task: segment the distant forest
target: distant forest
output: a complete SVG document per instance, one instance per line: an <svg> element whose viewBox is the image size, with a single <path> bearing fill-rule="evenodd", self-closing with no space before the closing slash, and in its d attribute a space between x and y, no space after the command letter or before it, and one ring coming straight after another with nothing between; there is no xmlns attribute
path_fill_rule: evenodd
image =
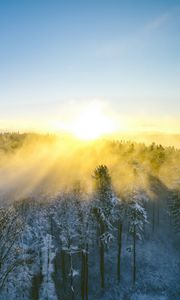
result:
<svg viewBox="0 0 180 300"><path fill-rule="evenodd" d="M82 143L63 137L52 135L9 133L1 133L0 138L0 299L69 300L90 300L167 299L180 300L180 150L173 147L165 147L154 143L147 145L130 141L120 141L100 140L92 142Z"/></svg>

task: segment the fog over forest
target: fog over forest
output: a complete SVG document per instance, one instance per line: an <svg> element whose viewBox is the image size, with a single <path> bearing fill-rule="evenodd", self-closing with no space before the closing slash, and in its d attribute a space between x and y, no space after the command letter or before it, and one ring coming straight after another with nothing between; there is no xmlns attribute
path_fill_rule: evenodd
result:
<svg viewBox="0 0 180 300"><path fill-rule="evenodd" d="M163 300L180 298L180 150L177 146L168 147L155 143L142 143L133 141L102 139L86 142L63 136L29 133L1 133L0 138L0 275L0 299L50 299L71 300L111 299L115 300L124 299L159 299Z"/></svg>

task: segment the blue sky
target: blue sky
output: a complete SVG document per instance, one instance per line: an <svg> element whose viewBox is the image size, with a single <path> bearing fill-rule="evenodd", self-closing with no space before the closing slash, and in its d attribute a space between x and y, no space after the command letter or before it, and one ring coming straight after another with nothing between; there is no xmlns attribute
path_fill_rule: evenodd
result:
<svg viewBox="0 0 180 300"><path fill-rule="evenodd" d="M176 130L179 125L180 114L180 1L173 0L169 1L103 0L80 1L42 0L0 0L0 128L22 124L26 127L30 127L32 123L38 121L43 124L49 119L55 118L60 120L78 106L96 99L106 102L110 109L121 115L126 115L130 118L153 118L172 123Z"/></svg>

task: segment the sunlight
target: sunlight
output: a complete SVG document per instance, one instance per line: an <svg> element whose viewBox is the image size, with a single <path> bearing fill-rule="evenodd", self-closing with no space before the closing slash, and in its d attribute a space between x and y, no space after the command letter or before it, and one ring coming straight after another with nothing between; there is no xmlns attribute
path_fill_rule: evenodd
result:
<svg viewBox="0 0 180 300"><path fill-rule="evenodd" d="M115 129L115 125L113 119L104 112L102 106L96 103L90 105L83 110L81 112L77 118L72 122L70 130L74 136L75 136L83 140L92 140L104 135L112 133Z"/></svg>

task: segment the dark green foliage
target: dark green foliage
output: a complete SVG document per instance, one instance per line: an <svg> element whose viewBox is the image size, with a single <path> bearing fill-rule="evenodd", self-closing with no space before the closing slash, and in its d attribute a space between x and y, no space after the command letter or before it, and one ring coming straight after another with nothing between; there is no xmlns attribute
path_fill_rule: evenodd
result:
<svg viewBox="0 0 180 300"><path fill-rule="evenodd" d="M169 208L172 224L175 230L179 235L180 233L180 192L176 190L174 190L169 198Z"/></svg>

